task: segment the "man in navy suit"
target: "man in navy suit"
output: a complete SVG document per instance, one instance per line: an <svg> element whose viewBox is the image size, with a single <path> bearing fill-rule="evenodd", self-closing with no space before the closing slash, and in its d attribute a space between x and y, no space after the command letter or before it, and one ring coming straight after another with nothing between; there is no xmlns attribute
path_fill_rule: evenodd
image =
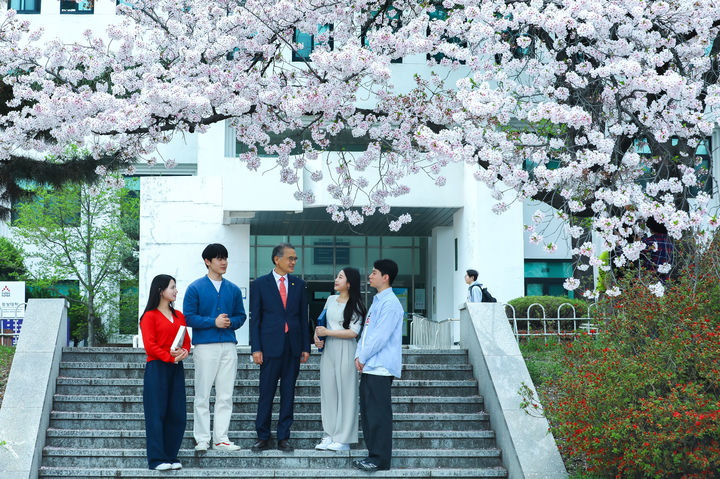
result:
<svg viewBox="0 0 720 479"><path fill-rule="evenodd" d="M305 282L298 277L288 274L293 272L298 258L292 245L284 243L273 248L272 259L275 266L271 273L257 278L252 285L250 299L250 339L253 361L260 366L258 409L256 419L257 442L250 449L256 453L269 448L272 405L279 378L280 380L280 408L277 429L277 449L291 453L293 449L289 442L290 430L293 420L294 392L300 365L308 360L310 353L310 339Z"/></svg>

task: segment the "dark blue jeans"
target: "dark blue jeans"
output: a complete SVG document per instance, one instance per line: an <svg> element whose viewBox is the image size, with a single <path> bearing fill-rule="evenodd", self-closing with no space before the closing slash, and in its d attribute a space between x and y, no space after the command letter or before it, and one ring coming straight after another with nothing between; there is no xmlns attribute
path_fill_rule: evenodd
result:
<svg viewBox="0 0 720 479"><path fill-rule="evenodd" d="M154 469L158 464L179 462L177 456L182 442L186 424L186 404L183 362L176 364L155 360L147 363L144 376L143 400L146 431L146 442L148 465L150 469Z"/></svg>

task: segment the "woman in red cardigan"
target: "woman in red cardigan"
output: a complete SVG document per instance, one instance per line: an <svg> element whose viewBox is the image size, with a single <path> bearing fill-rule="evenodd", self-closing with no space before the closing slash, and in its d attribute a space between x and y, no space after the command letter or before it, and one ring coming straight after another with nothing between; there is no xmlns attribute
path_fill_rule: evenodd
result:
<svg viewBox="0 0 720 479"><path fill-rule="evenodd" d="M186 407L183 359L187 358L190 350L190 337L186 332L181 348L170 349L180 327L186 325L184 315L172 307L177 295L176 282L174 278L168 275L161 274L152 279L147 305L140 319L140 327L147 358L144 380L143 399L146 429L146 444L149 469L160 470L181 469L182 465L177 457L182 442L186 424Z"/></svg>

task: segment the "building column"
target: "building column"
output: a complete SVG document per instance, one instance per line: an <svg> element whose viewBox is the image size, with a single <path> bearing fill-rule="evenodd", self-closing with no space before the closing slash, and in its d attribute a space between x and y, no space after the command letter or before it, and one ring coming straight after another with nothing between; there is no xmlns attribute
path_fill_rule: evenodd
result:
<svg viewBox="0 0 720 479"><path fill-rule="evenodd" d="M480 275L478 279L499 302L505 302L524 295L524 255L523 202L516 201L507 211L497 216L491 209L496 202L491 196L487 187L474 178L474 166L465 165L464 184L464 207L456 212L453 219L454 240L457 240L457 267L454 258L450 266L454 271L454 310L457 314L458 305L466 301L467 293L467 286L464 281L465 269L476 269Z"/></svg>

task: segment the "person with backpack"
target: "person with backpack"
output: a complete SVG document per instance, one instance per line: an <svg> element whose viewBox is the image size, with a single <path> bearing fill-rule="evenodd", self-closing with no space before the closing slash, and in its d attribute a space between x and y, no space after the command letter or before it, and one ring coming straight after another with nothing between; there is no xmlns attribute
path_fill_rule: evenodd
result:
<svg viewBox="0 0 720 479"><path fill-rule="evenodd" d="M482 302L482 284L478 280L478 272L473 269L466 270L465 281L468 285L468 291L467 302Z"/></svg>
<svg viewBox="0 0 720 479"><path fill-rule="evenodd" d="M468 285L468 291L467 302L498 302L477 279L478 277L478 272L473 269L466 270L465 281Z"/></svg>

